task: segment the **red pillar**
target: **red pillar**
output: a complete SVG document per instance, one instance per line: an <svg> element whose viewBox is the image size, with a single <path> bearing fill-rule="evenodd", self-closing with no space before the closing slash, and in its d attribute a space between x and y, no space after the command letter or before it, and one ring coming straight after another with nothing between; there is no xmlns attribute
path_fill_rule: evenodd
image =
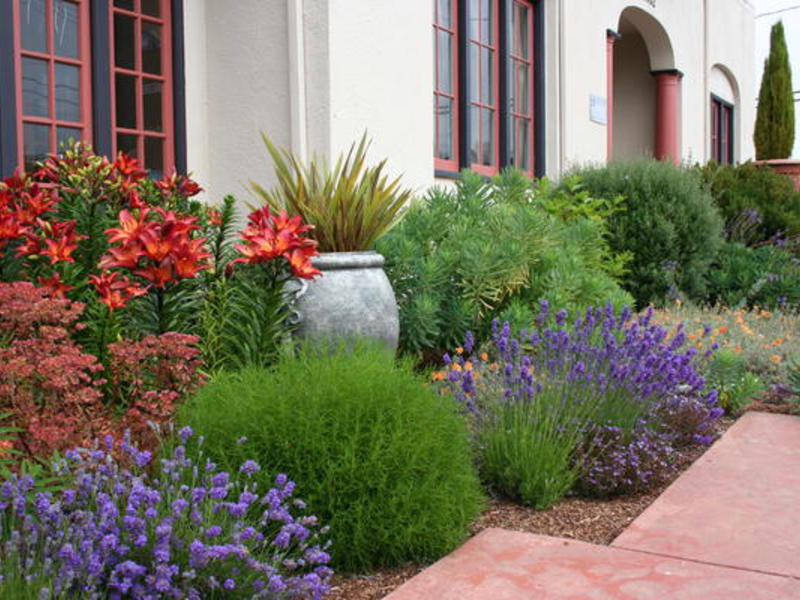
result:
<svg viewBox="0 0 800 600"><path fill-rule="evenodd" d="M673 69L672 70L658 71L652 72L656 79L657 93L657 118L656 129L655 158L659 160L669 160L678 165L681 159L680 136L680 93L681 89L680 82L683 75L680 71Z"/></svg>
<svg viewBox="0 0 800 600"><path fill-rule="evenodd" d="M608 28L606 42L607 94L607 161L611 162L613 155L613 123L614 101L614 45L617 39L621 37L618 33Z"/></svg>

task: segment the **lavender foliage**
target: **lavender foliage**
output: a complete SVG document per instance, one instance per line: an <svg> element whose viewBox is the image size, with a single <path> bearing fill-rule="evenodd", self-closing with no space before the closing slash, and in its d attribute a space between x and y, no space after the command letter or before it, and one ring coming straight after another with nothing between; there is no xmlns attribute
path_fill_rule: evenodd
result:
<svg viewBox="0 0 800 600"><path fill-rule="evenodd" d="M705 381L696 368L697 349L686 347L686 337L681 326L672 332L653 322L652 310L636 316L626 309L616 314L611 306L602 309L590 308L570 324L564 311L552 313L546 302L542 302L534 330L515 337L507 324L493 323L493 337L485 352L468 352L443 358L448 368L441 385L456 397L472 424L480 446L483 432L497 427L498 415L515 406L531 415L530 407L536 407L536 421L531 424L530 441L551 449L555 438L571 446L571 463L575 476L574 487L588 494L604 495L639 490L661 481L671 471L675 448L696 443L711 443L712 423L722 414L715 391L706 391ZM494 469L508 477L508 465Z"/></svg>
<svg viewBox="0 0 800 600"><path fill-rule="evenodd" d="M180 431L181 443L170 456L154 466L150 452L141 452L126 440L117 447L109 437L101 448L71 450L56 468L69 485L60 491L32 494L34 480L30 477L11 477L0 486L0 527L4 537L0 551L0 597L147 599L277 598L320 599L327 593L332 572L323 539L327 531L314 516L303 515L304 502L293 498L294 484L284 475L277 475L273 488L260 491L250 477L260 466L251 460L244 463L238 473L222 472L202 455L202 437L196 440L194 458L189 457L186 444L193 437L190 428Z"/></svg>

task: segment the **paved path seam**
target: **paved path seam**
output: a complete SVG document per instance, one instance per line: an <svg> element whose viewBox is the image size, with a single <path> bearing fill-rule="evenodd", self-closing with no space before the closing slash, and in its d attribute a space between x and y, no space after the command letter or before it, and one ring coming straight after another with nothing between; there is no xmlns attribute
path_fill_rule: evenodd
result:
<svg viewBox="0 0 800 600"><path fill-rule="evenodd" d="M617 548L623 550L660 557L690 562L717 567L745 572L749 572L781 577L800 583L800 579L790 574L783 573L779 572L748 568L727 564L690 558L678 555L644 550L615 544L610 544L604 547Z"/></svg>

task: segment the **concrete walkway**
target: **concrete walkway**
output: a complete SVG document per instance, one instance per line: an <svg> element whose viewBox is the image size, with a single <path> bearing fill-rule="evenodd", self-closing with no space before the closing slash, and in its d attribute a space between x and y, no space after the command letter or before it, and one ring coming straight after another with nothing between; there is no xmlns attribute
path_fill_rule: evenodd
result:
<svg viewBox="0 0 800 600"><path fill-rule="evenodd" d="M727 600L800 599L800 417L748 412L609 546L600 546L576 541L494 529L486 530L388 596L386 600L425 600L630 599Z"/></svg>

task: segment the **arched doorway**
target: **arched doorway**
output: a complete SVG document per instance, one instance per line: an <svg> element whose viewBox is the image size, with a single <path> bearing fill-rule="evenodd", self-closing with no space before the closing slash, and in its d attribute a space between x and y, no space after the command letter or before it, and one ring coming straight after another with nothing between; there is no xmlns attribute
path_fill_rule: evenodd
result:
<svg viewBox="0 0 800 600"><path fill-rule="evenodd" d="M680 72L676 70L672 46L666 32L659 22L641 8L628 7L621 14L617 31L620 36L614 44L611 63L613 87L609 95L613 98L611 126L612 137L609 142L610 159L625 159L653 156L660 159L680 160Z"/></svg>

